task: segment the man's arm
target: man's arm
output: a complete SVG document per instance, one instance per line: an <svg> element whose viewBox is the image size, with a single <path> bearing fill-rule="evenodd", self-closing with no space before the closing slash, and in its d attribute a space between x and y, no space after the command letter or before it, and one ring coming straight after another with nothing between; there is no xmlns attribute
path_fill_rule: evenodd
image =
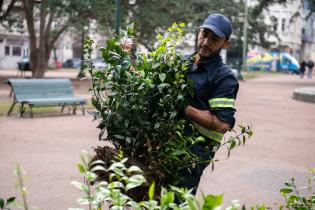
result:
<svg viewBox="0 0 315 210"><path fill-rule="evenodd" d="M185 112L185 116L189 119L208 129L215 130L219 130L223 133L228 132L226 131L230 130L230 126L226 123L218 119L215 114L212 113L208 110L200 110L193 107L189 105L189 106L186 107Z"/></svg>

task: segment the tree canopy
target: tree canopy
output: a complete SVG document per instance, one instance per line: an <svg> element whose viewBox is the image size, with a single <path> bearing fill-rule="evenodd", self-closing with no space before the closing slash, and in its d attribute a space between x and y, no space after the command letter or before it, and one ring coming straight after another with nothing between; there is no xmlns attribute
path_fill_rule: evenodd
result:
<svg viewBox="0 0 315 210"><path fill-rule="evenodd" d="M7 6L8 12L1 11L0 17L6 20L7 25L12 26L23 27L23 20L26 20L30 43L30 59L34 77L42 77L47 66L48 60L54 47L56 42L60 36L71 28L74 28L77 33L83 30L84 25L88 24L90 20L97 20L99 31L103 31L109 38L113 35L115 20L115 0L45 0L38 3L32 0L11 0L4 3L0 0L0 7ZM219 12L231 19L234 29L234 33L232 45L228 53L230 57L241 55L242 44L244 13L244 0L223 0L219 1L211 0L164 0L157 3L156 1L138 0L131 2L128 0L123 0L121 4L121 9L122 29L133 21L136 38L138 42L149 48L156 40L156 34L164 30L173 22L184 22L190 27L189 30L194 33L205 18L211 13ZM265 40L265 35L271 32L263 21L262 13L263 9L279 1L271 0L259 0L257 5L249 10L249 44L267 47L271 44ZM286 2L286 0L281 0L281 2ZM2 20L1 24L6 24Z"/></svg>

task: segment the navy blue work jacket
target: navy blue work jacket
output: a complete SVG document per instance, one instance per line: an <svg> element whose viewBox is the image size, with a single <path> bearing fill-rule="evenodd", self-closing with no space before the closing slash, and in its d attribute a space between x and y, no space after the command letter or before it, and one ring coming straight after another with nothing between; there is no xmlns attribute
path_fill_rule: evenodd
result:
<svg viewBox="0 0 315 210"><path fill-rule="evenodd" d="M191 105L196 108L202 110L209 110L213 113L222 121L230 125L231 128L233 128L235 121L234 115L236 110L235 107L235 101L237 94L239 86L238 82L228 66L224 64L220 55L216 55L207 59L202 59L199 64L191 64L189 69L186 74L188 81L190 78L193 82L194 91L194 95L192 96Z"/></svg>

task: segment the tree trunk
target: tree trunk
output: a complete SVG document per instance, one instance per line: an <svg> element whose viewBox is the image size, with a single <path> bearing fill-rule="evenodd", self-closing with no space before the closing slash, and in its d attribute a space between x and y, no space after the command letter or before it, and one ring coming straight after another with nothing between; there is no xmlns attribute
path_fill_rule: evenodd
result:
<svg viewBox="0 0 315 210"><path fill-rule="evenodd" d="M67 22L66 20L64 25L60 26L59 30L52 36L51 33L51 28L53 20L56 17L54 8L49 7L49 4L47 4L43 1L40 6L40 14L39 12L40 19L40 23L39 32L37 35L35 30L34 5L34 0L22 0L28 29L29 34L30 46L30 68L32 71L32 77L38 78L43 77L47 68L51 52L61 34L65 32L74 22L79 21L75 17L69 18Z"/></svg>
<svg viewBox="0 0 315 210"><path fill-rule="evenodd" d="M44 77L45 71L47 67L47 61L46 59L47 55L46 46L47 46L45 42L46 40L46 35L45 30L46 20L47 10L44 4L41 4L40 11L40 19L39 38L39 44L37 52L37 65L36 65L32 76L35 78L40 78Z"/></svg>

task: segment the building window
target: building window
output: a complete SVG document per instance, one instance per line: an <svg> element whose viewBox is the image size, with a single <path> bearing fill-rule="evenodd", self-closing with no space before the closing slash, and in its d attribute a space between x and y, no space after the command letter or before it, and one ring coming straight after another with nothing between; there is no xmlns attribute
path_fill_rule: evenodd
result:
<svg viewBox="0 0 315 210"><path fill-rule="evenodd" d="M5 46L5 55L10 55L10 47L9 46Z"/></svg>
<svg viewBox="0 0 315 210"><path fill-rule="evenodd" d="M13 46L12 49L12 55L15 56L21 56L21 47L17 46Z"/></svg>
<svg viewBox="0 0 315 210"><path fill-rule="evenodd" d="M286 19L283 18L282 20L281 29L282 31L286 31L285 25Z"/></svg>
<svg viewBox="0 0 315 210"><path fill-rule="evenodd" d="M277 31L278 27L278 20L276 17L273 21L274 25L273 26L273 30L276 31Z"/></svg>

